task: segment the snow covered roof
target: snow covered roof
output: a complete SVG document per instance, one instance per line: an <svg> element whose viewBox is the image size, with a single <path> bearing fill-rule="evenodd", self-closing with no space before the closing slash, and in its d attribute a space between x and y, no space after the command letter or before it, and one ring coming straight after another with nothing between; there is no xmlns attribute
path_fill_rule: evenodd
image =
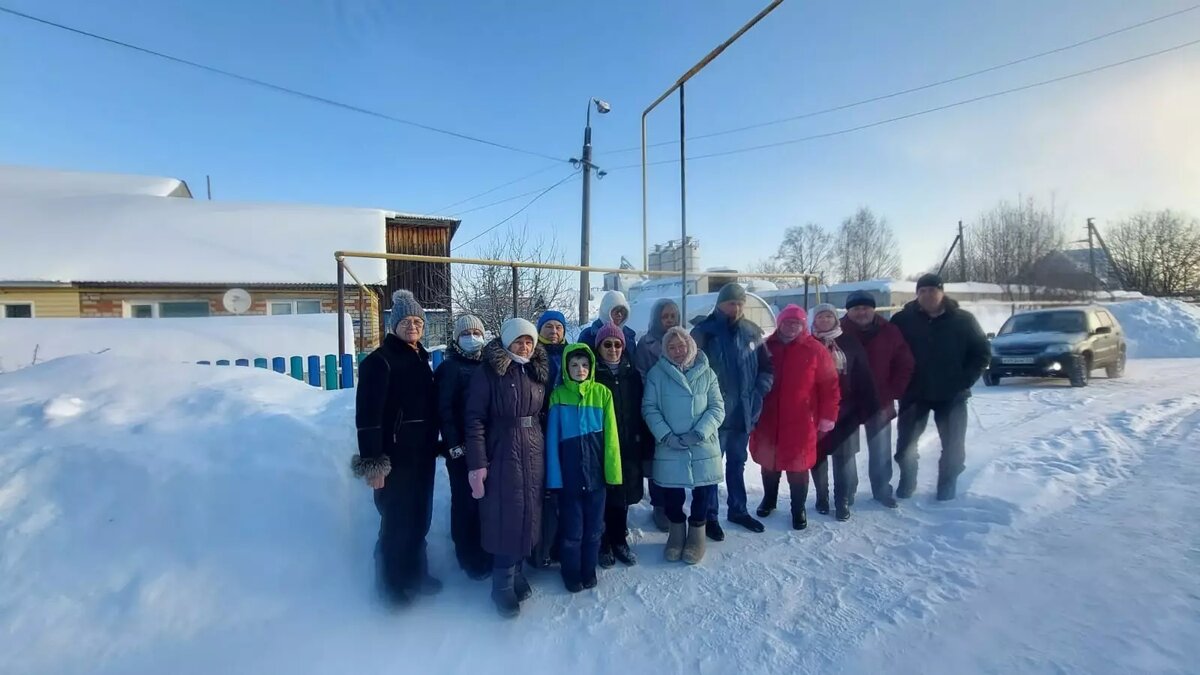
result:
<svg viewBox="0 0 1200 675"><path fill-rule="evenodd" d="M192 194L184 181L174 178L119 174L80 172L22 166L0 165L0 196L50 196L67 197L109 195L139 195L192 198Z"/></svg>
<svg viewBox="0 0 1200 675"><path fill-rule="evenodd" d="M142 195L107 195L51 196L41 193L19 196L0 193L0 277L7 281L310 284L336 284L335 250L386 251L385 222L392 213L374 209L206 201ZM350 259L349 266L364 283L375 283L387 277L385 261Z"/></svg>

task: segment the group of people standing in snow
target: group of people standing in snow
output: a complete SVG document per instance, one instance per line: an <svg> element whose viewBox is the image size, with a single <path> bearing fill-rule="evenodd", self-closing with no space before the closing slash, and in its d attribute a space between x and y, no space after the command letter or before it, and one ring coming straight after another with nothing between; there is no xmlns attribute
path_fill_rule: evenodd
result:
<svg viewBox="0 0 1200 675"><path fill-rule="evenodd" d="M492 577L492 598L501 616L514 617L533 592L524 569L559 564L563 586L573 594L598 585L597 569L638 562L628 542L628 508L649 496L655 527L666 533L665 560L700 563L709 541L726 539L719 517L718 484L727 483L727 521L759 534L766 528L749 510L743 470L749 457L761 466L764 495L754 514L767 519L778 507L781 478L787 476L793 529L806 529L810 474L817 512L848 521L858 488L859 427L866 431L872 497L890 509L915 492L918 442L932 411L942 443L936 498L953 500L965 457L967 397L989 361L989 344L974 317L944 295L941 279L931 274L917 281L917 298L888 321L876 314L874 297L862 291L849 295L841 319L834 305L783 308L770 337L744 316L746 292L738 283L722 287L715 310L687 332L677 305L667 298L654 304L649 330L640 340L626 324L630 308L620 292L606 293L598 319L568 345L564 315L545 311L535 324L521 318L508 319L489 343L479 317L460 315L443 363L433 372L423 345L424 311L409 291L396 292L383 344L361 362L357 400L359 452L352 469L372 487L381 522L375 554L380 588L398 606L441 590L441 582L429 574L425 548L431 522L436 458L445 457L451 491L451 532L459 565L473 579ZM891 430L897 416L899 483L893 493Z"/></svg>

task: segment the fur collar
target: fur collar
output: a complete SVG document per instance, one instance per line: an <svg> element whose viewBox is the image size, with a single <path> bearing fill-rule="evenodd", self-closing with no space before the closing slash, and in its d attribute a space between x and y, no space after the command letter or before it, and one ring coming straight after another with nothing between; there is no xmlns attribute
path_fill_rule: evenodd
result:
<svg viewBox="0 0 1200 675"><path fill-rule="evenodd" d="M482 358L488 364L498 376L504 376L508 371L509 367L513 362L507 351L499 339L495 339L485 345L482 351ZM546 384L549 380L549 358L544 348L539 344L535 348L530 360L532 378L540 384Z"/></svg>
<svg viewBox="0 0 1200 675"><path fill-rule="evenodd" d="M447 347L449 355L461 360L473 362L480 362L482 358L483 348L474 353L465 353L456 340L451 342Z"/></svg>

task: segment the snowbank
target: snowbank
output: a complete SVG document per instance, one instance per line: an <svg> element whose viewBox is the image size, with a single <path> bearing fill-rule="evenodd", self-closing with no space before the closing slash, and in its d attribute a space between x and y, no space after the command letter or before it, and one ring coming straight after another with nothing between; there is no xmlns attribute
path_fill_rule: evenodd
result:
<svg viewBox="0 0 1200 675"><path fill-rule="evenodd" d="M1200 308L1177 300L1153 298L1113 303L1106 305L1122 325L1125 332L1129 356L1136 358L1191 358L1200 357Z"/></svg>
<svg viewBox="0 0 1200 675"><path fill-rule="evenodd" d="M0 165L0 195L12 195L26 197L33 195L64 197L107 195L143 195L163 197L172 196L186 198L192 195L183 180L172 178L122 174L66 171L53 169L7 165Z"/></svg>
<svg viewBox="0 0 1200 675"><path fill-rule="evenodd" d="M108 319L104 318L64 319L57 318L8 320L0 322L0 372L18 369L32 364L35 352L39 363L64 356L99 353L175 362L246 358L337 354L337 314L314 314L310 315L208 317L165 319ZM346 345L354 345L351 319L346 317Z"/></svg>

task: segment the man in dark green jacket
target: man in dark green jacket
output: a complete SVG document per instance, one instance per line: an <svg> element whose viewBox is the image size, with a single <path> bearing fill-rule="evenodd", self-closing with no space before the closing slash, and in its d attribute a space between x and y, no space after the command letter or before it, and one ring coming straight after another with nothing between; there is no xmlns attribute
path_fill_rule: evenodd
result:
<svg viewBox="0 0 1200 675"><path fill-rule="evenodd" d="M956 481L965 464L965 439L968 415L967 404L971 388L987 367L990 357L989 343L974 316L945 295L941 278L935 274L925 274L917 282L917 300L909 303L891 319L900 330L914 357L916 370L900 403L896 460L900 470L900 479L895 496L902 499L911 497L915 489L918 463L918 445L932 411L942 446L939 467L937 497L940 501L954 499L956 495Z"/></svg>

